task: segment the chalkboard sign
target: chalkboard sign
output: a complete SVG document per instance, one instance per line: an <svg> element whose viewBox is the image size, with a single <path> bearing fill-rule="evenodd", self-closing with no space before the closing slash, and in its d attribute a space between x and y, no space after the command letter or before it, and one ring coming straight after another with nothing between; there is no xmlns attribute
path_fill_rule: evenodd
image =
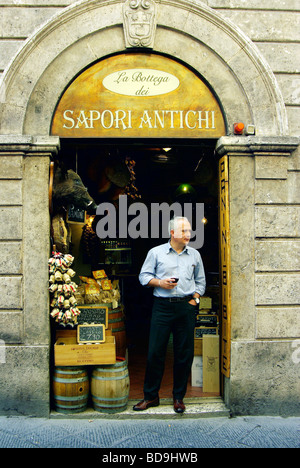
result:
<svg viewBox="0 0 300 468"><path fill-rule="evenodd" d="M86 214L85 210L82 209L77 207L74 205L69 205L68 209L67 218L67 222L78 223L84 223L85 225L86 219Z"/></svg>
<svg viewBox="0 0 300 468"><path fill-rule="evenodd" d="M94 324L92 325L79 325L77 329L77 342L80 343L101 343L105 342L105 328L103 324L102 325L98 324Z"/></svg>
<svg viewBox="0 0 300 468"><path fill-rule="evenodd" d="M203 326L208 327L216 327L217 325L217 315L204 315L201 314L197 315L197 321L196 319L197 325L197 327Z"/></svg>
<svg viewBox="0 0 300 468"><path fill-rule="evenodd" d="M211 327L213 328L205 327L196 327L195 330L194 338L198 339L203 337L203 335L207 335L208 334L213 335L217 335L217 327Z"/></svg>
<svg viewBox="0 0 300 468"><path fill-rule="evenodd" d="M108 329L108 306L90 305L85 305L83 306L78 306L80 313L77 318L77 324L103 324Z"/></svg>

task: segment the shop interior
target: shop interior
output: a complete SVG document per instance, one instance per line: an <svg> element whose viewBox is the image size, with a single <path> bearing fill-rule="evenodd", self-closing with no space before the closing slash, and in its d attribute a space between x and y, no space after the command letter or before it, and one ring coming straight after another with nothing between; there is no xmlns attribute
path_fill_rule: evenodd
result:
<svg viewBox="0 0 300 468"><path fill-rule="evenodd" d="M213 333L220 334L218 220L218 159L214 152L215 140L161 141L146 140L140 141L104 141L61 139L61 149L55 164L56 170L66 171L71 170L78 174L89 195L96 205L106 202L111 203L118 213L120 195L127 195L128 204L140 202L147 206L151 214L151 203L204 203L204 244L200 250L206 273L208 303L200 304L199 314L213 316L214 321L198 320L195 315L195 327L214 327ZM54 196L52 201L51 226L51 241L57 250L69 253L75 258L72 268L76 274L72 280L79 285L80 291L85 290L86 284L82 279L93 278L93 271L104 271L107 278L118 292L115 298L121 311L111 330L122 339L122 352L126 352L130 381L129 400L143 399L143 383L147 354L147 346L153 298L153 290L141 286L138 279L139 272L149 250L155 246L168 241L163 238L121 238L117 216L116 238L100 239L96 233L96 225L101 217L95 215L95 205L89 202L86 207L77 205L75 193L63 202ZM160 398L172 398L172 365L173 353L171 336L166 359L165 372L160 392ZM191 376L187 391L186 398L217 397L221 392L204 392L202 386L195 386ZM73 330L74 324L63 324L51 319L52 336L54 343L60 330ZM104 294L100 297L87 294L81 304L109 303L111 296Z"/></svg>

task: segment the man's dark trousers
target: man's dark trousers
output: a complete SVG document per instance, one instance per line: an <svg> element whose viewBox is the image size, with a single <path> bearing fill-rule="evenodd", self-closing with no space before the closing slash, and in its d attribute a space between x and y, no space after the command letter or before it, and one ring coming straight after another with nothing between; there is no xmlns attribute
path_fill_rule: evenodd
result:
<svg viewBox="0 0 300 468"><path fill-rule="evenodd" d="M173 370L173 398L181 400L184 398L190 373L194 355L194 338L195 316L196 307L188 303L188 299L182 302L169 302L167 299L155 297L153 306L150 332L148 358L144 386L144 396L145 400L154 400L158 395L164 371L166 351L170 335L173 332L174 365Z"/></svg>

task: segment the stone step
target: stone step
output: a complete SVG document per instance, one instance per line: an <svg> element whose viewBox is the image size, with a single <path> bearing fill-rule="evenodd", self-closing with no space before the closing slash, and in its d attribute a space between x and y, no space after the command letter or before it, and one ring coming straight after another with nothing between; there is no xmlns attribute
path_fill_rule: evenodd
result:
<svg viewBox="0 0 300 468"><path fill-rule="evenodd" d="M230 417L230 410L225 405L222 398L200 398L198 399L185 399L186 410L184 414L175 414L173 407L173 403L171 399L161 399L160 406L152 408L142 412L137 412L132 409L135 404L138 403L138 400L129 400L127 408L125 411L118 413L101 413L91 408L89 408L83 412L74 414L64 414L52 411L49 418L58 419L74 418L77 419L87 419L91 420L96 419L141 419L145 418L162 419L179 418L177 417L194 418L223 417Z"/></svg>

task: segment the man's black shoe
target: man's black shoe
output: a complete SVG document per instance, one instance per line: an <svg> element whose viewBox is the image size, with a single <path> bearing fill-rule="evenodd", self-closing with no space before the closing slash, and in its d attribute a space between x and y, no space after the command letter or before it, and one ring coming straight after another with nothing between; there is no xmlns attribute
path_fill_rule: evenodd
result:
<svg viewBox="0 0 300 468"><path fill-rule="evenodd" d="M174 399L173 404L174 402L174 411L177 413L183 413L185 410L186 409L184 404L182 400Z"/></svg>
<svg viewBox="0 0 300 468"><path fill-rule="evenodd" d="M159 397L158 397L153 400L143 400L133 407L133 410L138 411L142 411L146 410L151 407L155 407L159 406Z"/></svg>

